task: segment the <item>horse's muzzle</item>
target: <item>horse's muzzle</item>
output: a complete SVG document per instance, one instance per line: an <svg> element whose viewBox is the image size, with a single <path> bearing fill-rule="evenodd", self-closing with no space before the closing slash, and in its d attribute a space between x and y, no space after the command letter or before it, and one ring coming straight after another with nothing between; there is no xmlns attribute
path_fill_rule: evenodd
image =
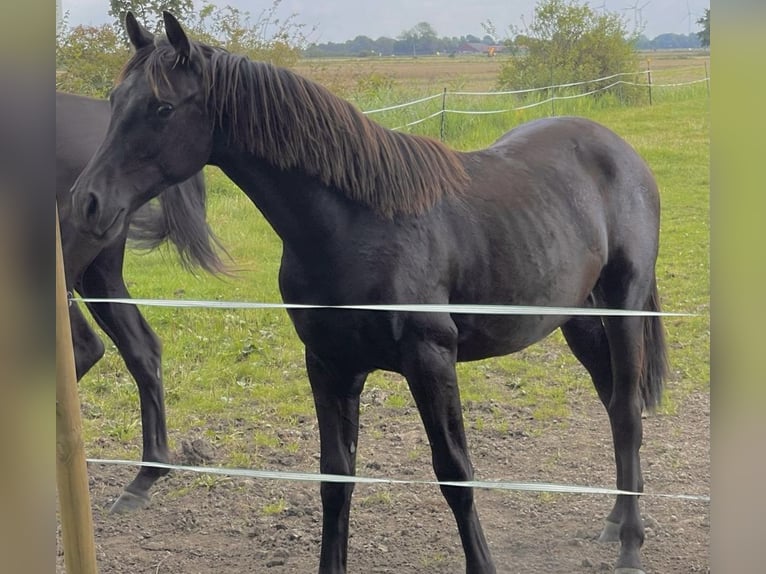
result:
<svg viewBox="0 0 766 574"><path fill-rule="evenodd" d="M83 190L79 192L74 191L72 195L74 204L73 211L75 223L80 232L90 236L95 239L105 240L117 234L123 220L125 209L105 209L103 203L97 194L91 191Z"/></svg>

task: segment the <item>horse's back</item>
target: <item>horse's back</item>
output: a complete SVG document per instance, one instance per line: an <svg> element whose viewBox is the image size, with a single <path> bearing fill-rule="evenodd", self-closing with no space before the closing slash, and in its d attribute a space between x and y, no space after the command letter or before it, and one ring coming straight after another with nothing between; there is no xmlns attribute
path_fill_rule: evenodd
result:
<svg viewBox="0 0 766 574"><path fill-rule="evenodd" d="M605 219L605 227L610 260L628 264L633 267L653 270L658 250L660 217L660 197L655 178L646 162L628 142L606 126L585 118L573 117L562 117L540 122L540 131L544 138L558 138L563 144L571 146L572 154L581 170L590 176L597 185Z"/></svg>
<svg viewBox="0 0 766 574"><path fill-rule="evenodd" d="M452 245L450 302L577 307L585 305L608 265L627 262L631 268L651 275L658 248L659 204L657 188L649 168L630 145L604 126L583 118L552 118L527 123L506 134L487 149L466 154L466 165L472 182L464 197L453 203L451 232L442 244ZM467 315L454 317L461 333L461 357L474 358L518 350L541 338L561 324L565 317L492 317Z"/></svg>
<svg viewBox="0 0 766 574"><path fill-rule="evenodd" d="M57 197L61 199L68 194L77 177L95 152L103 139L108 126L110 115L109 103L105 100L100 100L56 91L56 157Z"/></svg>
<svg viewBox="0 0 766 574"><path fill-rule="evenodd" d="M576 191L574 177L589 176L597 185L605 201L612 202L640 197L642 202L652 200L647 207L651 208L658 203L658 191L652 173L645 161L628 142L606 126L586 118L571 116L538 119L521 125L509 131L492 144L486 151L500 154L515 165L520 166L540 184L545 184L548 177L570 182L566 187L571 191ZM552 189L556 193L567 192L567 189Z"/></svg>
<svg viewBox="0 0 766 574"><path fill-rule="evenodd" d="M585 233L605 234L607 250L624 249L634 243L655 251L658 243L660 202L658 189L653 174L644 160L629 143L604 125L585 118L568 116L536 120L511 129L484 152L500 157L507 167L499 176L494 187L507 193L515 208L538 210L544 220L549 213L554 219L550 225L576 226Z"/></svg>

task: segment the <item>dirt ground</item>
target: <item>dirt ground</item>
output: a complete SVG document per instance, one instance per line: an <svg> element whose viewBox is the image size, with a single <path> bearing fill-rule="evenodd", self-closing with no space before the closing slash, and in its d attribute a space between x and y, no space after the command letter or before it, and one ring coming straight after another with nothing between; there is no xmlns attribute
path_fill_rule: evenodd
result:
<svg viewBox="0 0 766 574"><path fill-rule="evenodd" d="M107 509L134 472L133 467L89 466L99 570L101 574L173 574L267 572L271 574L316 572L318 561L321 524L320 492L316 483L226 478L176 471L156 484L151 507L130 515L109 515ZM535 423L525 410L503 405L464 405L473 462L478 480L533 481L610 487L614 484L613 455L607 419L594 394L576 405L567 424ZM612 572L618 546L595 541L613 500L608 495L560 494L482 490L475 493L480 516L498 571L507 574ZM349 573L448 574L464 572L464 561L454 521L437 487L424 485L360 485L356 487L352 506ZM710 486L709 430L709 394L698 391L684 399L674 415L650 415L645 419L642 458L647 493L708 495ZM432 480L427 440L415 410L387 408L374 388L364 393L358 460L358 475ZM647 531L642 557L647 574L709 572L709 503L647 496L640 503ZM307 418L299 427L283 430L285 439L301 443L296 454L273 453L268 470L316 471L319 463L316 421ZM477 430L472 422L487 408L503 411L511 431ZM188 442L210 450L215 465L216 447L189 435ZM65 571L58 532L57 574ZM180 462L198 463L181 452L176 455Z"/></svg>

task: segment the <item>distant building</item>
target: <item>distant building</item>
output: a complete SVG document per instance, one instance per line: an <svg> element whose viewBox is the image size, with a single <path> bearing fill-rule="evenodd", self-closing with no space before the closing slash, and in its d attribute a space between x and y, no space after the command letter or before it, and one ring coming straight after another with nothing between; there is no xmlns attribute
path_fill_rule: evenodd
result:
<svg viewBox="0 0 766 574"><path fill-rule="evenodd" d="M492 56L506 51L506 46L502 44L491 45L482 43L464 43L459 46L456 53L465 54L480 54Z"/></svg>

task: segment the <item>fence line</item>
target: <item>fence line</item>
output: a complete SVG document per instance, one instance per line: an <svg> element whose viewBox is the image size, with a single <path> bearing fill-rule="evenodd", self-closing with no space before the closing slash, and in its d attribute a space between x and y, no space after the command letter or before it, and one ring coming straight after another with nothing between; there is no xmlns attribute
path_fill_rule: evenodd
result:
<svg viewBox="0 0 766 574"><path fill-rule="evenodd" d="M382 108L371 110L366 111L362 113L369 114L374 114L380 112L389 111L402 108L407 107L428 101L432 100L443 95L441 94L437 94L435 95L429 96L413 101Z"/></svg>
<svg viewBox="0 0 766 574"><path fill-rule="evenodd" d="M691 85L709 81L710 77L707 77L696 80L692 80L687 82L675 83L667 83L661 84L653 83L651 87L677 87ZM640 84L633 84L636 85L642 85Z"/></svg>
<svg viewBox="0 0 766 574"><path fill-rule="evenodd" d="M621 76L634 76L642 74L648 74L648 70L643 71L629 72L623 72L595 79L568 83L544 86L544 87L505 91L481 92L461 92L463 91L449 92L455 95L510 95L526 93L537 91L544 91L559 88L563 88L572 87L609 80Z"/></svg>
<svg viewBox="0 0 766 574"><path fill-rule="evenodd" d="M447 114L470 115L490 115L525 110L548 104L553 106L556 101L572 100L594 95L622 85L647 89L650 106L653 101L652 88L674 88L694 85L705 82L709 85L709 76L706 64L704 77L699 79L672 83L653 83L650 69L631 72L622 72L590 80L551 85L537 88L497 91L449 91L446 87L442 92L411 101L372 110L362 110L362 113L369 116L394 110L399 110L437 99L442 97L442 105L441 109L426 116L392 128L392 130L399 130L417 125L440 116L443 126ZM487 110L474 110L458 109L447 107L447 96L466 97L497 97L532 94L536 92L546 92L550 94L542 100L501 109ZM606 85L583 93L558 95L555 91L602 82L626 76L635 77L646 76L646 82L619 79ZM673 72L697 69L695 66L685 68L673 68ZM443 133L439 136L443 139Z"/></svg>
<svg viewBox="0 0 766 574"><path fill-rule="evenodd" d="M563 95L554 95L534 103L498 110L459 110L446 108L437 113L430 116L432 117L441 113L451 113L469 115L478 115L504 113L531 108L561 100L569 100L592 95L602 91L605 91L621 84L636 85L646 86L646 84L640 84L622 81L616 81L604 87L579 94ZM483 95L491 94L491 92L485 92ZM541 88L545 90L550 88ZM482 93L476 93L478 96ZM406 124L410 126L415 124Z"/></svg>
<svg viewBox="0 0 766 574"><path fill-rule="evenodd" d="M390 128L395 131L399 130L405 127L410 127L424 122L435 117L444 116L444 110L440 110L438 111L418 120L413 121L398 127Z"/></svg>
<svg viewBox="0 0 766 574"><path fill-rule="evenodd" d="M237 468L180 465L147 461L138 461L114 459L88 458L87 462L91 464L126 466L140 466L235 477L311 482L416 485L447 486L484 489L579 494L614 495L623 495L710 502L709 495L702 495L638 492L609 488L589 486L535 482L474 480L468 481L443 481L423 479L404 479L380 477L367 477L356 475L343 475L305 472L256 470Z"/></svg>
<svg viewBox="0 0 766 574"><path fill-rule="evenodd" d="M600 317L611 316L676 317L696 317L696 314L683 312L668 312L589 307L566 307L492 304L371 304L349 305L321 305L315 304L204 300L122 298L103 298L75 297L69 293L69 306L72 302L87 303L108 303L160 307L226 309L321 309L399 312L409 312L494 315L551 316L595 316Z"/></svg>
<svg viewBox="0 0 766 574"><path fill-rule="evenodd" d="M709 502L710 498L706 495L655 493L644 493L599 487L578 485L511 481L445 481L418 479L378 478L317 473L274 471L234 468L179 465L147 461L137 461L113 459L87 458L88 463L95 464L145 466L217 475L293 481L391 484L471 487L485 489L579 494L628 495ZM306 309L348 309L380 311L434 312L533 315L576 315L599 316L606 315L629 316L697 316L689 313L656 312L615 309L548 307L508 305L458 305L454 304L436 305L423 304L403 305L364 305L332 306L300 304L216 301L116 298L108 299L76 297L69 293L69 303L110 303L163 307L237 309Z"/></svg>

